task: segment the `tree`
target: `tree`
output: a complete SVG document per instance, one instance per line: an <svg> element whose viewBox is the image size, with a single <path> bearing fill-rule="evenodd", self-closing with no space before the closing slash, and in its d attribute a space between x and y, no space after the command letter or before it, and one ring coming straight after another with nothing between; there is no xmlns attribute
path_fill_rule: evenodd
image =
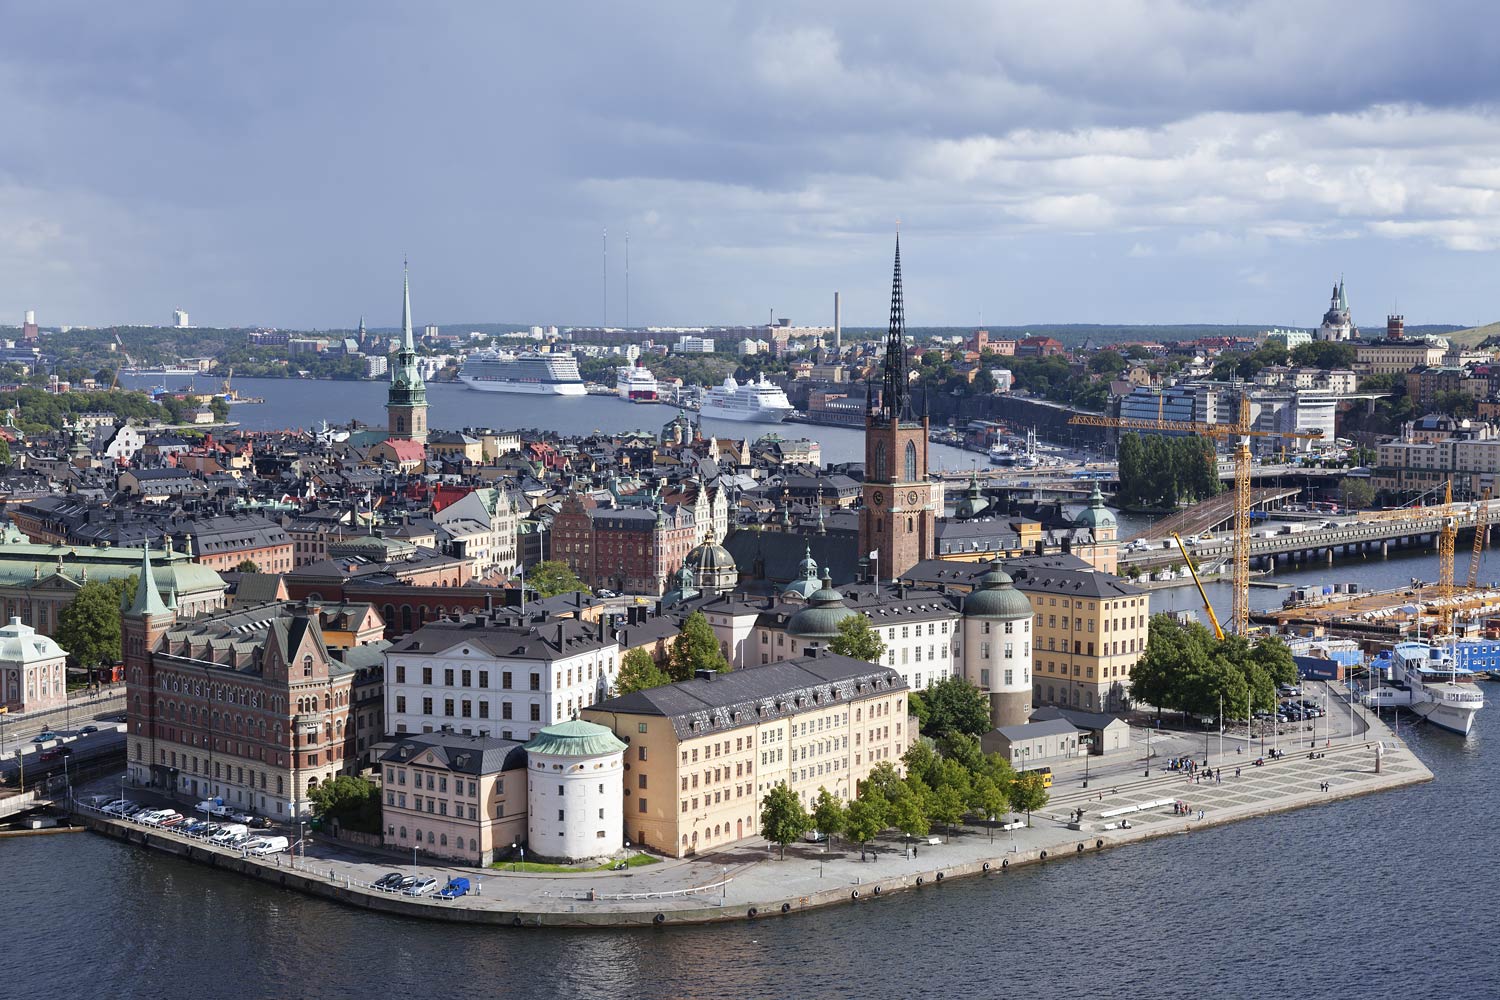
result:
<svg viewBox="0 0 1500 1000"><path fill-rule="evenodd" d="M953 759L940 759L934 770L935 780L930 794L925 798L926 814L930 822L943 824L951 838L952 825L962 821L972 790L972 781L970 773L965 766Z"/></svg>
<svg viewBox="0 0 1500 1000"><path fill-rule="evenodd" d="M834 836L844 832L847 821L847 809L841 798L830 792L824 787L820 787L814 805L811 817L814 829L829 838L830 842Z"/></svg>
<svg viewBox="0 0 1500 1000"><path fill-rule="evenodd" d="M11 462L11 457L8 440L0 436L0 466L8 467Z"/></svg>
<svg viewBox="0 0 1500 1000"><path fill-rule="evenodd" d="M888 819L891 825L909 837L925 837L930 830L928 805L927 800L931 793L923 783L914 779L908 779L897 796L889 802Z"/></svg>
<svg viewBox="0 0 1500 1000"><path fill-rule="evenodd" d="M901 759L909 775L925 782L930 781L938 762L938 757L929 741L919 738L912 743Z"/></svg>
<svg viewBox="0 0 1500 1000"><path fill-rule="evenodd" d="M1004 790L988 775L980 775L973 781L968 807L990 822L1006 809L1009 802L1008 789Z"/></svg>
<svg viewBox="0 0 1500 1000"><path fill-rule="evenodd" d="M558 560L550 560L537 563L526 573L526 585L544 598L577 591L589 592L589 588L583 583L566 563Z"/></svg>
<svg viewBox="0 0 1500 1000"><path fill-rule="evenodd" d="M939 681L920 693L913 692L908 699L913 703L919 702L928 713L921 730L926 735L937 736L952 731L978 736L987 732L991 729L988 697L964 678L959 676L950 676Z"/></svg>
<svg viewBox="0 0 1500 1000"><path fill-rule="evenodd" d="M76 664L91 671L96 666L115 663L121 658L121 600L132 600L138 583L136 579L108 581L93 581L83 584L69 605L58 613L57 624L53 637L71 656Z"/></svg>
<svg viewBox="0 0 1500 1000"><path fill-rule="evenodd" d="M1044 786L1042 774L1033 771L1019 775L1012 784L1010 791L1010 803L1013 810L1027 812L1027 826L1031 826L1031 814L1033 810L1043 808L1049 799L1049 794Z"/></svg>
<svg viewBox="0 0 1500 1000"><path fill-rule="evenodd" d="M616 693L622 695L663 686L672 683L672 677L660 667L646 650L638 648L627 651L622 658L621 667L615 682Z"/></svg>
<svg viewBox="0 0 1500 1000"><path fill-rule="evenodd" d="M239 563L236 567L236 571L242 573L260 573L260 568L254 560L247 558Z"/></svg>
<svg viewBox="0 0 1500 1000"><path fill-rule="evenodd" d="M349 775L339 775L312 788L308 794L318 814L332 820L337 820L341 826L365 832L379 832L381 820L380 791L374 783Z"/></svg>
<svg viewBox="0 0 1500 1000"><path fill-rule="evenodd" d="M694 678L697 670L707 669L726 673L730 668L719 646L718 640L702 611L694 611L688 616L670 650L668 658L667 672L675 682Z"/></svg>
<svg viewBox="0 0 1500 1000"><path fill-rule="evenodd" d="M834 653L871 663L879 663L885 653L886 645L877 630L871 627L869 619L863 614L845 616L837 625L838 633L829 643L829 649Z"/></svg>
<svg viewBox="0 0 1500 1000"><path fill-rule="evenodd" d="M1118 351L1111 349L1105 349L1097 352L1089 359L1088 368L1092 373L1114 375L1122 371L1126 365L1125 359Z"/></svg>
<svg viewBox="0 0 1500 1000"><path fill-rule="evenodd" d="M785 860L785 845L795 840L811 828L811 820L797 795L785 783L779 782L763 798L761 817L761 832L768 840L781 846L781 860Z"/></svg>
<svg viewBox="0 0 1500 1000"><path fill-rule="evenodd" d="M1368 509L1375 505L1375 490L1368 479L1360 477L1345 477L1342 481L1343 492L1346 504L1351 509Z"/></svg>
<svg viewBox="0 0 1500 1000"><path fill-rule="evenodd" d="M1346 342L1324 341L1315 341L1299 345L1292 350L1290 358L1292 365L1325 369L1351 369L1355 364L1357 352L1355 344Z"/></svg>
<svg viewBox="0 0 1500 1000"><path fill-rule="evenodd" d="M862 862L866 857L866 846L886 825L885 811L886 803L877 797L865 797L850 803L847 812L845 831L849 838L860 845Z"/></svg>
<svg viewBox="0 0 1500 1000"><path fill-rule="evenodd" d="M223 423L229 419L229 405L227 401L220 396L216 395L210 398L209 407L213 415L215 421Z"/></svg>

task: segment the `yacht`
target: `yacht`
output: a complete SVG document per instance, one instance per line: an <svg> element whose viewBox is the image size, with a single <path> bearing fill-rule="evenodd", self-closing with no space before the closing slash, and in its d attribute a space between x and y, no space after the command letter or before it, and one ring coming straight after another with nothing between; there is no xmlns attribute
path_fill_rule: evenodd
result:
<svg viewBox="0 0 1500 1000"><path fill-rule="evenodd" d="M649 403L659 402L658 384L650 370L642 366L632 365L617 368L616 391L621 399L632 402Z"/></svg>
<svg viewBox="0 0 1500 1000"><path fill-rule="evenodd" d="M774 423L783 421L794 409L783 390L766 380L763 373L757 381L740 384L731 376L727 376L722 384L708 389L704 396L700 410L701 416L729 420Z"/></svg>
<svg viewBox="0 0 1500 1000"><path fill-rule="evenodd" d="M571 353L532 353L512 354L501 351L483 351L468 356L458 374L458 379L468 387L482 391L572 396L581 396L587 394L576 359Z"/></svg>
<svg viewBox="0 0 1500 1000"><path fill-rule="evenodd" d="M1458 664L1451 650L1421 642L1411 641L1396 644L1391 650L1381 652L1371 666L1387 682L1371 689L1365 696L1365 703L1375 708L1396 707L1406 708L1439 727L1463 735L1469 734L1475 716L1484 706L1484 695L1475 680L1475 672Z"/></svg>

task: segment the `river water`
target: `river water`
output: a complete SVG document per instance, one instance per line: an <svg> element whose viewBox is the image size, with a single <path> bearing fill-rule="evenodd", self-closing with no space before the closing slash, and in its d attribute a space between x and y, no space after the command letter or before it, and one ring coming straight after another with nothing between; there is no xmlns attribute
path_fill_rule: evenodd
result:
<svg viewBox="0 0 1500 1000"><path fill-rule="evenodd" d="M797 917L698 929L590 932L455 927L346 909L86 833L0 840L6 894L5 995L33 1000L91 997L513 997L572 1000L581 997L942 997L1363 998L1492 998L1500 993L1500 964L1494 959L1491 860L1500 850L1493 806L1500 787L1500 740L1492 706L1467 741L1427 727L1401 727L1438 779L1433 783L1027 868L990 881L965 880L931 891Z"/></svg>

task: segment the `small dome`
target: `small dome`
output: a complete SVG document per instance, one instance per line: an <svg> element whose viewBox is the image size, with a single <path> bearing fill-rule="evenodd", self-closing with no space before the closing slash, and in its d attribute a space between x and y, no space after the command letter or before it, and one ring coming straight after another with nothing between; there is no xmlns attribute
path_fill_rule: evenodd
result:
<svg viewBox="0 0 1500 1000"><path fill-rule="evenodd" d="M806 600L821 589L817 563L811 556L808 546L805 558L799 565L800 577L785 586L782 590L782 594L794 594Z"/></svg>
<svg viewBox="0 0 1500 1000"><path fill-rule="evenodd" d="M684 561L701 575L706 572L727 570L734 570L736 565L732 554L722 546L709 542L704 542L690 551Z"/></svg>
<svg viewBox="0 0 1500 1000"><path fill-rule="evenodd" d="M63 657L67 655L53 638L39 634L31 627L23 623L19 617L12 616L8 625L0 629L0 662L11 664L23 664Z"/></svg>
<svg viewBox="0 0 1500 1000"><path fill-rule="evenodd" d="M1090 506L1084 509L1077 517L1074 522L1075 526L1092 530L1101 527L1116 528L1116 516L1104 506L1102 493L1099 485L1096 480L1091 498Z"/></svg>
<svg viewBox="0 0 1500 1000"><path fill-rule="evenodd" d="M800 638L829 639L838 634L838 624L846 618L859 613L845 606L843 595L832 587L831 579L825 570L820 589L809 595L807 605L793 614L787 624L787 634Z"/></svg>
<svg viewBox="0 0 1500 1000"><path fill-rule="evenodd" d="M1032 618L1034 611L1027 596L1014 588L1011 577L998 568L993 568L980 578L978 587L965 601L964 616L1014 619Z"/></svg>
<svg viewBox="0 0 1500 1000"><path fill-rule="evenodd" d="M528 753L562 756L581 757L601 756L626 750L626 744L617 737L606 727L581 720L571 720L543 728L525 747Z"/></svg>

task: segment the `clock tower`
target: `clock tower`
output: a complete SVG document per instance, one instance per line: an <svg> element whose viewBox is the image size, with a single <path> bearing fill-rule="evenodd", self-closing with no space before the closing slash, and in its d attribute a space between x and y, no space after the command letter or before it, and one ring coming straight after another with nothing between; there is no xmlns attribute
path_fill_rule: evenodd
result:
<svg viewBox="0 0 1500 1000"><path fill-rule="evenodd" d="M906 353L902 283L898 233L895 255L890 319L879 407L874 404L873 393L867 390L865 468L862 509L860 513L860 555L867 558L874 552L874 567L882 579L893 579L922 560L934 558L936 521L940 503L940 488L928 475L928 417L924 409L919 417L912 412Z"/></svg>

